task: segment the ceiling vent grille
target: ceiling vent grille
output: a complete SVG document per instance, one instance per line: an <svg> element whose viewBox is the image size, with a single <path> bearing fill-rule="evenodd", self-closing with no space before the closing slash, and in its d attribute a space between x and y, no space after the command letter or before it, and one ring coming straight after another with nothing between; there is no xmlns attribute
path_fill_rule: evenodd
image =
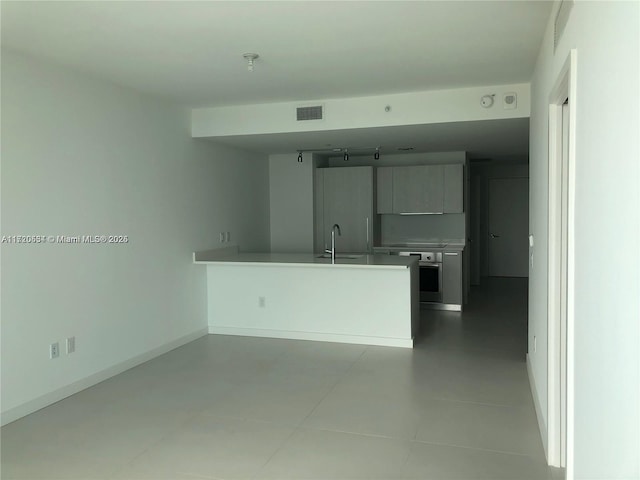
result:
<svg viewBox="0 0 640 480"><path fill-rule="evenodd" d="M559 6L556 16L554 24L554 54L561 38L569 18L569 15L573 5L573 0L562 0Z"/></svg>
<svg viewBox="0 0 640 480"><path fill-rule="evenodd" d="M320 106L312 106L298 107L296 110L296 115L297 121L318 120L323 119L323 108L320 104Z"/></svg>

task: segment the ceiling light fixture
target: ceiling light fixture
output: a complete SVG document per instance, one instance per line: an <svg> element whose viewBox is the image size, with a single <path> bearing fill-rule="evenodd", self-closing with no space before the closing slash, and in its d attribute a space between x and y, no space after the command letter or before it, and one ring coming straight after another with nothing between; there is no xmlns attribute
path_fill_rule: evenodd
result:
<svg viewBox="0 0 640 480"><path fill-rule="evenodd" d="M380 146L375 147L342 147L310 149L297 149L298 156L297 158L299 163L302 163L303 159L303 153L319 154L328 157L336 157L336 154L343 153L343 161L349 161L350 157L350 153L356 152L356 155L366 155L373 151L375 160L380 160Z"/></svg>
<svg viewBox="0 0 640 480"><path fill-rule="evenodd" d="M247 67L249 72L253 72L254 68L254 61L260 56L256 53L246 53L242 55L247 61L248 62L248 66Z"/></svg>

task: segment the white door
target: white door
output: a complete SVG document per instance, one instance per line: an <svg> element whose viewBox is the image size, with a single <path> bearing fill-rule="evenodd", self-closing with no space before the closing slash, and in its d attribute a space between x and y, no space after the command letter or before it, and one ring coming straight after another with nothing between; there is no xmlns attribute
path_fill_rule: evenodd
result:
<svg viewBox="0 0 640 480"><path fill-rule="evenodd" d="M528 211L529 197L528 178L496 178L489 181L489 275L503 277L528 277Z"/></svg>

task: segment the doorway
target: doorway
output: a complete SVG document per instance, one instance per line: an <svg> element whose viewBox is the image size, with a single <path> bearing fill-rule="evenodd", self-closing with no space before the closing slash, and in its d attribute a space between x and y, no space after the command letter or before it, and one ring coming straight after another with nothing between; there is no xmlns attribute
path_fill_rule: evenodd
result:
<svg viewBox="0 0 640 480"><path fill-rule="evenodd" d="M575 154L575 86L576 53L573 49L561 72L549 99L549 167L548 238L548 368L547 372L548 430L548 462L551 466L566 468L566 478L573 478L572 466L573 424L573 280L574 270L573 249Z"/></svg>
<svg viewBox="0 0 640 480"><path fill-rule="evenodd" d="M529 182L528 178L491 178L489 184L489 275L496 277L528 277L528 239Z"/></svg>

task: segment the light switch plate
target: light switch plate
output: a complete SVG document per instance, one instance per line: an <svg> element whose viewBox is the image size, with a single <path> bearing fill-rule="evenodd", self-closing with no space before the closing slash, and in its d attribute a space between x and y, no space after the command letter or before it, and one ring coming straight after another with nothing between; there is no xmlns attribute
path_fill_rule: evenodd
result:
<svg viewBox="0 0 640 480"><path fill-rule="evenodd" d="M69 354L75 352L75 336L71 336L73 337L68 337L66 340L66 353Z"/></svg>

